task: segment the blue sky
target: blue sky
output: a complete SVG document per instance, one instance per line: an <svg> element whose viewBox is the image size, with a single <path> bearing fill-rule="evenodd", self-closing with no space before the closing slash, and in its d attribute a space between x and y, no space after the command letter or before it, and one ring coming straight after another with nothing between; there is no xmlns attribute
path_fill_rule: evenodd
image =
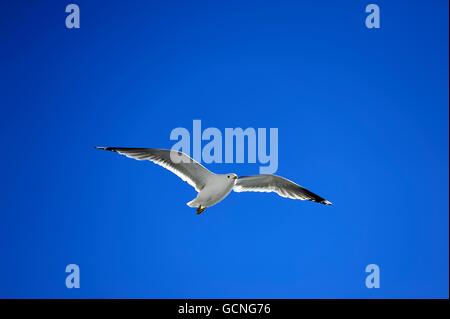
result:
<svg viewBox="0 0 450 319"><path fill-rule="evenodd" d="M76 1L81 10L81 29L65 29L65 1L3 2L0 9L1 59L1 107L0 126L2 177L0 201L0 297L123 298L399 298L448 298L448 161L448 1L376 1L381 9L381 29L371 31L364 26L366 1L245 1L220 3L211 1ZM199 216L184 204L196 196L195 191L171 173L155 165L93 150L95 145L171 148L170 133L174 127L191 127L193 119L201 119L203 127L279 128L279 164L277 173L303 185L334 202L333 207L285 199L272 194L232 193L226 200ZM249 175L258 173L258 164L212 164L207 167L215 171ZM366 289L364 268L374 262L381 268L381 289ZM65 267L74 262L81 268L81 289L65 288Z"/></svg>

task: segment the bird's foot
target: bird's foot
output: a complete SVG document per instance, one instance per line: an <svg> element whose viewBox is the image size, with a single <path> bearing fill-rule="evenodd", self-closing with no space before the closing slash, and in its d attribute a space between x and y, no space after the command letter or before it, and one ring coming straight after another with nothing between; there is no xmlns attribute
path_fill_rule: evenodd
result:
<svg viewBox="0 0 450 319"><path fill-rule="evenodd" d="M197 215L201 214L206 208L207 207L203 207L200 205L197 209L196 211Z"/></svg>

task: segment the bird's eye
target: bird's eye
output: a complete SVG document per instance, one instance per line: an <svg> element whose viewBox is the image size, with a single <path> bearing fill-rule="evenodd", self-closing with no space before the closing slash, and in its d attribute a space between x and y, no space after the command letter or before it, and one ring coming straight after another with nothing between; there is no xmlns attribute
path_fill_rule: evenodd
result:
<svg viewBox="0 0 450 319"><path fill-rule="evenodd" d="M227 178L230 178L230 176L227 176Z"/></svg>

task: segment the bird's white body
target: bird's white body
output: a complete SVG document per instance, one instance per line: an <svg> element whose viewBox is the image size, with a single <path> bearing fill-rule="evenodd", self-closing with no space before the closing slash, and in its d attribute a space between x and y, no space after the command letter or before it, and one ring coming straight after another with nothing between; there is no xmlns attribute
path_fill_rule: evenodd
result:
<svg viewBox="0 0 450 319"><path fill-rule="evenodd" d="M190 207L210 207L218 203L228 196L231 191L232 191L237 179L237 174L215 174L208 177L206 184L202 190L200 191L195 199L186 204Z"/></svg>

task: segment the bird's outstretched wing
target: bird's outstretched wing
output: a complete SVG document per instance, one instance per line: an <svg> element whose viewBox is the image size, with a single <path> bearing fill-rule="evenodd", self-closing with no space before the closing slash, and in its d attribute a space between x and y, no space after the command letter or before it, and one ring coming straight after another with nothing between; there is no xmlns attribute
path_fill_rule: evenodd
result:
<svg viewBox="0 0 450 319"><path fill-rule="evenodd" d="M331 205L331 202L317 195L303 187L289 180L279 176L268 174L262 174L260 175L239 177L233 189L235 192L275 192L282 197L303 200L307 200L327 205Z"/></svg>
<svg viewBox="0 0 450 319"><path fill-rule="evenodd" d="M96 147L97 149L115 152L128 157L138 160L148 160L167 169L179 177L193 187L198 193L204 187L209 176L214 175L214 174L197 162L185 154L174 150L170 150L150 148L132 148L110 147Z"/></svg>

